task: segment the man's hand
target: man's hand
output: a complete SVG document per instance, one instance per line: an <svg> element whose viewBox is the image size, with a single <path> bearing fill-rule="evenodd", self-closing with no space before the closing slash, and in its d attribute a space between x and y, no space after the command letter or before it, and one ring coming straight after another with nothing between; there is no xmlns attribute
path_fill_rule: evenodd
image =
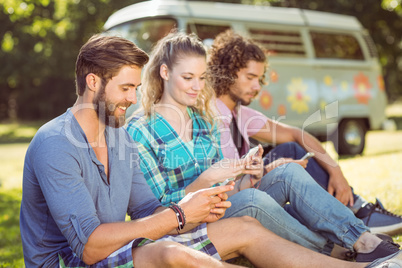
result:
<svg viewBox="0 0 402 268"><path fill-rule="evenodd" d="M308 160L307 159L303 160L297 160L290 158L280 158L270 163L265 166L265 172L267 173L271 171L277 167L282 165L285 164L293 162L298 164L305 168L307 167Z"/></svg>
<svg viewBox="0 0 402 268"><path fill-rule="evenodd" d="M352 190L348 183L346 179L342 174L338 174L337 176L333 175L329 177L328 188L328 193L335 196L340 202L347 206L349 205L352 206L354 205L354 200Z"/></svg>
<svg viewBox="0 0 402 268"><path fill-rule="evenodd" d="M179 203L183 210L186 217L186 221L189 223L212 222L222 218L226 210L231 204L227 199L228 197L226 192L233 190L233 182L226 185L204 189L194 192L187 194Z"/></svg>
<svg viewBox="0 0 402 268"><path fill-rule="evenodd" d="M209 222L207 223L214 222L220 219L224 216L226 209L230 207L232 202L228 201L227 202L228 196L226 193L220 193L222 194L218 194L218 196L221 200L221 202L216 203L214 208L210 210L211 213L209 214L207 218L205 218L204 222ZM227 185L232 185L233 187L235 183L234 181L230 181Z"/></svg>

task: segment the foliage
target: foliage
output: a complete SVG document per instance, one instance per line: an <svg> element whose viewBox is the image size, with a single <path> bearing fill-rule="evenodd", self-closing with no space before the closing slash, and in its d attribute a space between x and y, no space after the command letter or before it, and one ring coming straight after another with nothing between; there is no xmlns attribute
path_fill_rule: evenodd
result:
<svg viewBox="0 0 402 268"><path fill-rule="evenodd" d="M51 118L61 113L72 104L75 98L74 87L74 63L79 49L92 34L100 32L108 16L118 9L137 1L85 0L0 0L0 36L2 36L0 62L5 63L0 70L0 119L10 118L31 119L46 119Z"/></svg>

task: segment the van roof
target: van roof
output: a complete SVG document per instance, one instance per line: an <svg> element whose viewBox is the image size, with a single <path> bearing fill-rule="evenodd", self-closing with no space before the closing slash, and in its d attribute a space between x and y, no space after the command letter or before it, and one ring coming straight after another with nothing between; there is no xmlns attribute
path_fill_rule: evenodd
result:
<svg viewBox="0 0 402 268"><path fill-rule="evenodd" d="M236 4L212 2L173 0L152 0L134 4L119 10L110 16L104 26L105 31L120 24L138 19L155 17L156 16L176 16L193 17L205 19L224 20L237 20L249 22L261 22L302 26L311 26L337 29L358 30L364 29L356 17L331 13L290 8Z"/></svg>

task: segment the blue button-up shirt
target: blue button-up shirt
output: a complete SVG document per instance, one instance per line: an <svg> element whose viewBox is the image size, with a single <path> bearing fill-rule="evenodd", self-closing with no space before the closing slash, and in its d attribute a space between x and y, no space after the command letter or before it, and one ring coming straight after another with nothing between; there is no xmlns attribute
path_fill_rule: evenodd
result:
<svg viewBox="0 0 402 268"><path fill-rule="evenodd" d="M141 218L152 214L161 204L154 196L146 182L139 166L138 152L131 138L123 128L116 128L106 127L105 135L108 147L109 171L109 183L102 164L97 158L84 133L70 110L49 122L40 128L31 143L26 154L23 179L23 194L20 217L20 226L25 262L27 267L55 267L58 262L58 252L62 249L69 247L81 258L89 236L102 223L125 221L126 212L133 219Z"/></svg>

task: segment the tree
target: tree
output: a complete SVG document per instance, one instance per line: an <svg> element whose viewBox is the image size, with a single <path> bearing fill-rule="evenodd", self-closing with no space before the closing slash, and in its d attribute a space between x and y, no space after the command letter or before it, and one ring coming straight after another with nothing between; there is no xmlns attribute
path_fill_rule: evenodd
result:
<svg viewBox="0 0 402 268"><path fill-rule="evenodd" d="M0 62L4 63L0 71L0 119L14 118L27 119L46 119L51 118L61 113L72 104L75 98L74 89L74 63L79 49L92 34L100 32L105 21L114 11L136 1L88 0L0 0L0 33L3 38L1 46Z"/></svg>

